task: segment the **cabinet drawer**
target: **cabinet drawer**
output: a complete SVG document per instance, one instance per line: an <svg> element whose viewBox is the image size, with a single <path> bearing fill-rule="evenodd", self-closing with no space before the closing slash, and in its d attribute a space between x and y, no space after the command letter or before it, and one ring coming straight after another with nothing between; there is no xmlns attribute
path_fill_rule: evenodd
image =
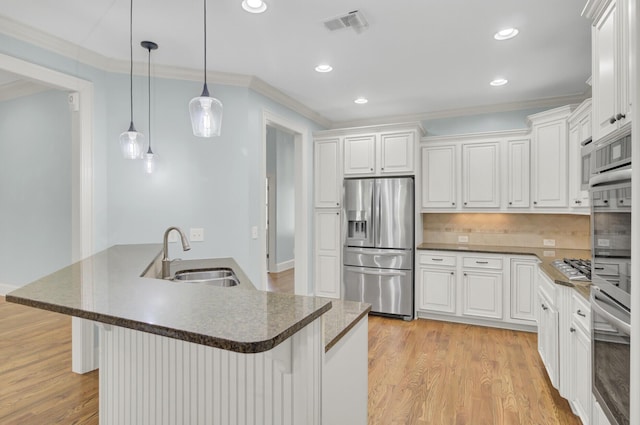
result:
<svg viewBox="0 0 640 425"><path fill-rule="evenodd" d="M578 294L573 291L572 298L572 322L579 324L587 334L590 334L591 325L590 312L590 307L586 300L585 300Z"/></svg>
<svg viewBox="0 0 640 425"><path fill-rule="evenodd" d="M419 263L422 265L452 266L456 266L456 256L450 255L441 255L437 254L421 253L419 256Z"/></svg>
<svg viewBox="0 0 640 425"><path fill-rule="evenodd" d="M618 264L596 262L593 267L596 274L604 276L616 276L620 274L619 268Z"/></svg>
<svg viewBox="0 0 640 425"><path fill-rule="evenodd" d="M463 257L463 267L468 268L498 269L503 269L503 263L501 258L483 257Z"/></svg>
<svg viewBox="0 0 640 425"><path fill-rule="evenodd" d="M538 274L539 290L543 292L551 303L555 306L556 302L556 287L555 283L551 280L547 276L542 270L538 270Z"/></svg>

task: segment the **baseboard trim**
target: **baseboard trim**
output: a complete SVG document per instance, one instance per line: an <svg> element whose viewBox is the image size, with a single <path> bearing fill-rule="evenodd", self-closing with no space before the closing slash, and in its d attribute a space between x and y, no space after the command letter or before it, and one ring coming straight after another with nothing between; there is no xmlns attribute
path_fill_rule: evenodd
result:
<svg viewBox="0 0 640 425"><path fill-rule="evenodd" d="M277 273L291 269L295 267L295 260L294 259L280 263L275 264L275 270L271 271Z"/></svg>
<svg viewBox="0 0 640 425"><path fill-rule="evenodd" d="M0 283L0 296L6 296L6 294L14 290L20 288L17 286L6 284Z"/></svg>

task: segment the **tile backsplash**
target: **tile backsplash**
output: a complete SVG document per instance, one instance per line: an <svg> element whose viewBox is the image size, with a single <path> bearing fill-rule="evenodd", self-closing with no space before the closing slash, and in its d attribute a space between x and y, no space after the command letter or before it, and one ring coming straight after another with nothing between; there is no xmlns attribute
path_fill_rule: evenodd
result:
<svg viewBox="0 0 640 425"><path fill-rule="evenodd" d="M423 242L459 244L459 236L467 236L469 241L464 244L477 245L488 245L534 247L544 247L544 240L555 240L555 248L584 249L590 249L590 217L586 215L558 214L518 214L448 213L429 213L423 215Z"/></svg>

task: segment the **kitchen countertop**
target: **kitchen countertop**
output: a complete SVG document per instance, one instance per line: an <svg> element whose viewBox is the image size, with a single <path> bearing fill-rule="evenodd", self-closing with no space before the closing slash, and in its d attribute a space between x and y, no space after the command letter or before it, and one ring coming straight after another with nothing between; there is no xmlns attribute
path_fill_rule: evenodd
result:
<svg viewBox="0 0 640 425"><path fill-rule="evenodd" d="M233 259L194 260L180 261L172 265L172 272L178 268L217 267L231 267L240 280L239 286L226 288L199 284L181 283L140 276L144 273L153 275L153 264L146 270L148 264L157 262L161 244L117 245L33 282L6 295L7 301L114 325L242 353L255 353L270 350L331 309L332 301L321 298L257 291ZM350 311L351 306L344 307Z"/></svg>
<svg viewBox="0 0 640 425"><path fill-rule="evenodd" d="M445 251L466 252L489 253L507 255L532 255L537 257L541 261L540 268L547 276L557 284L572 287L582 296L588 300L591 282L587 281L572 281L568 279L551 265L554 260L566 258L574 258L591 259L591 250L562 249L553 247L545 248L516 247L508 246L477 245L457 244L424 243L417 247L418 250L432 250Z"/></svg>

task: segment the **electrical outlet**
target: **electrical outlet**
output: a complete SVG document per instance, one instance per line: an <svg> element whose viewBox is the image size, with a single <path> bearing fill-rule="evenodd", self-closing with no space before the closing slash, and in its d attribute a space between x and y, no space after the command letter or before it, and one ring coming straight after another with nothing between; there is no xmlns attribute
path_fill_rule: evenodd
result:
<svg viewBox="0 0 640 425"><path fill-rule="evenodd" d="M251 229L251 235L252 239L258 239L258 227L256 226L252 226Z"/></svg>
<svg viewBox="0 0 640 425"><path fill-rule="evenodd" d="M458 242L461 243L468 243L469 241L469 237L466 235L459 235L458 238Z"/></svg>
<svg viewBox="0 0 640 425"><path fill-rule="evenodd" d="M555 246L556 244L555 239L543 239L543 245L546 246Z"/></svg>
<svg viewBox="0 0 640 425"><path fill-rule="evenodd" d="M204 229L202 228L191 228L190 231L190 241L193 242L199 242L204 241Z"/></svg>

